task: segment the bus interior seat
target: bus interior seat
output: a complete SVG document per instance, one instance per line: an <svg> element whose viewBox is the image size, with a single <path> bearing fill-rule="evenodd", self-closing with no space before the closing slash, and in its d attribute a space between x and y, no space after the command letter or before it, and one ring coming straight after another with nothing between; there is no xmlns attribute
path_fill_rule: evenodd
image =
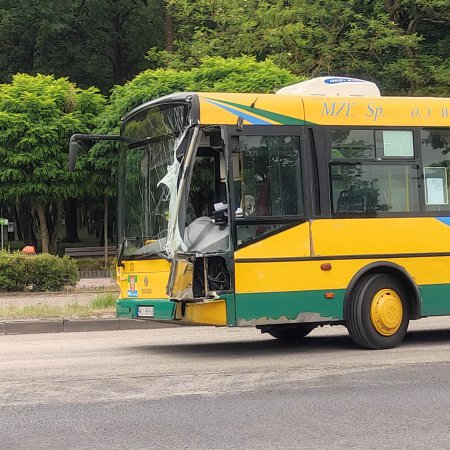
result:
<svg viewBox="0 0 450 450"><path fill-rule="evenodd" d="M352 187L348 190L341 191L337 203L337 212L361 212L372 211L376 209L377 201L377 193L375 189L371 188L356 188Z"/></svg>

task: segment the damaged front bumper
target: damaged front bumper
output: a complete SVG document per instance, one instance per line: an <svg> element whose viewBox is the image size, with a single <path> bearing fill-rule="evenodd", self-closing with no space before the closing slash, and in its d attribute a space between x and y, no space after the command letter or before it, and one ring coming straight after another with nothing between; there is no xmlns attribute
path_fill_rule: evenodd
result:
<svg viewBox="0 0 450 450"><path fill-rule="evenodd" d="M174 302L167 299L141 299L137 300L131 299L119 299L116 303L116 312L118 318L123 318L164 321L173 321L183 323L201 324L206 325L223 326L227 326L227 303L226 299L219 299L211 301L190 303L188 302Z"/></svg>
<svg viewBox="0 0 450 450"><path fill-rule="evenodd" d="M174 302L172 302L167 299L141 299L137 300L131 299L118 299L116 303L116 313L118 318L144 319L163 320L175 320L175 310L176 306Z"/></svg>

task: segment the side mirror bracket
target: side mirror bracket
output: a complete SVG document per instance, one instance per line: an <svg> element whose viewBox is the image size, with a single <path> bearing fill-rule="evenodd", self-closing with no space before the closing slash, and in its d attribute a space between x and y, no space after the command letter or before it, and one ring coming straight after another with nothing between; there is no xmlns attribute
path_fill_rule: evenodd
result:
<svg viewBox="0 0 450 450"><path fill-rule="evenodd" d="M72 137L69 144L69 158L68 167L70 172L74 172L75 170L75 166L77 158L80 145L80 143L76 140L72 140Z"/></svg>
<svg viewBox="0 0 450 450"><path fill-rule="evenodd" d="M128 139L123 136L117 135L106 135L84 134L75 134L71 136L69 144L69 155L68 168L70 172L74 172L77 158L80 146L80 141L88 141L92 142L103 141L128 141Z"/></svg>

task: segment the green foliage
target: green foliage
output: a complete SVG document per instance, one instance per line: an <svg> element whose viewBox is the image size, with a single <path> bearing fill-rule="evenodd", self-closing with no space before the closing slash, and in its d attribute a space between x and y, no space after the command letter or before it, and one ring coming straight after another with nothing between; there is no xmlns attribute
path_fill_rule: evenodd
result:
<svg viewBox="0 0 450 450"><path fill-rule="evenodd" d="M143 69L160 67L188 70L199 66L205 57L218 56L230 58L253 54L259 62L271 58L278 64L300 75L308 77L327 74L359 76L375 80L388 93L400 93L448 95L450 75L448 63L448 50L450 43L450 4L448 0L331 0L327 1L279 0L97 0L56 2L52 0L3 0L0 4L0 81L7 81L17 72L54 74L59 77L68 75L81 86L96 85L105 93L115 84L124 84Z"/></svg>
<svg viewBox="0 0 450 450"><path fill-rule="evenodd" d="M62 257L46 254L39 254L28 258L30 279L30 283L35 291L56 291L61 290L67 286L73 286L76 284L78 277L78 273L76 263L67 257Z"/></svg>
<svg viewBox="0 0 450 450"><path fill-rule="evenodd" d="M33 255L32 256L24 255L19 252L8 253L4 251L0 253L0 291L20 291L28 289L35 291L58 291L67 286L74 286L78 278L78 271L76 263L68 257L60 257L47 254Z"/></svg>
<svg viewBox="0 0 450 450"><path fill-rule="evenodd" d="M27 261L25 256L18 252L10 253L4 252L0 252L0 290L5 291L20 291L25 289L29 283L28 266Z"/></svg>
<svg viewBox="0 0 450 450"><path fill-rule="evenodd" d="M280 68L270 59L258 63L254 57L243 57L226 59L221 57L204 58L198 67L187 70L161 69L144 71L123 86L117 86L112 90L109 104L99 116L97 132L106 133L119 132L120 119L133 108L147 101L169 94L180 91L242 92L270 92L283 85L299 81L299 77L295 76L285 69Z"/></svg>
<svg viewBox="0 0 450 450"><path fill-rule="evenodd" d="M100 295L99 295L95 298L94 298L90 304L90 307L94 310L100 310L114 308L116 303L117 298L117 294L115 293L105 293Z"/></svg>
<svg viewBox="0 0 450 450"><path fill-rule="evenodd" d="M65 78L56 79L52 76L16 74L10 84L0 85L0 159L2 163L0 167L0 201L21 202L35 205L39 215L42 250L55 252L62 216L62 200L79 196L85 192L88 186L84 182L88 177L86 162L86 152L81 152L75 174L67 170L69 136L75 132L89 132L96 117L104 103L104 99L94 87L82 91ZM55 214L54 226L49 228L46 217L50 210Z"/></svg>
<svg viewBox="0 0 450 450"><path fill-rule="evenodd" d="M14 76L11 84L0 85L0 158L2 162L0 169L0 182L2 186L0 198L4 200L27 196L39 201L47 202L51 199L73 197L78 195L84 190L82 182L88 173L79 170L75 175L67 171L68 141L71 134L75 132L88 132L105 101L94 87L84 91L77 88L66 79L56 79L52 76L19 74ZM78 168L82 169L84 165L82 154Z"/></svg>
<svg viewBox="0 0 450 450"><path fill-rule="evenodd" d="M450 84L450 68L448 64L448 50L450 43L450 2L443 0L378 0L372 1L340 0L308 2L297 0L245 0L166 0L167 10L173 19L175 30L173 51L162 50L153 46L147 54L148 59L160 66L184 70L195 67L207 56L236 57L242 55L253 55L259 60L273 58L280 66L307 77L329 74L357 76L375 81L387 93L396 93L448 95Z"/></svg>
<svg viewBox="0 0 450 450"><path fill-rule="evenodd" d="M222 92L239 92L243 93L247 92L268 93L273 92L284 85L299 81L304 78L293 75L290 71L279 67L273 60L269 59L259 62L254 57L244 56L243 57L233 58L214 57L204 58L198 68L195 68L190 71L191 79L185 90L199 91Z"/></svg>
<svg viewBox="0 0 450 450"><path fill-rule="evenodd" d="M146 51L163 40L163 17L160 0L90 0L86 1L74 0L55 1L51 0L3 0L0 5L0 82L9 82L12 75L18 72L33 74L39 73L54 74L58 77L70 75L71 80L84 87L95 85L105 93L115 84L121 84L139 72L152 66L143 58Z"/></svg>

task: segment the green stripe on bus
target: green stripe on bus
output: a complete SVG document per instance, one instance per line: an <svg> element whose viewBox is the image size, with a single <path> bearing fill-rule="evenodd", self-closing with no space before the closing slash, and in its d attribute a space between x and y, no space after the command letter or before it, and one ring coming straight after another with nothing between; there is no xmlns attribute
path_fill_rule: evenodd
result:
<svg viewBox="0 0 450 450"><path fill-rule="evenodd" d="M219 103L223 103L232 106L237 107L243 110L265 118L279 123L283 125L300 125L313 124L290 116L284 115L261 109L256 108L233 102L223 100L213 99L212 98L209 100L213 100Z"/></svg>
<svg viewBox="0 0 450 450"><path fill-rule="evenodd" d="M450 284L435 284L433 285L422 285L420 288L420 292L422 299L422 305L421 316L447 315L450 314Z"/></svg>
<svg viewBox="0 0 450 450"><path fill-rule="evenodd" d="M273 322L286 323L298 321L308 321L312 322L327 321L343 321L343 307L345 290L323 290L283 292L236 294L236 325L248 325L267 324ZM421 316L429 316L450 315L450 284L436 284L434 285L421 285L420 290L422 300L421 311ZM333 292L336 296L332 299L325 299L325 292Z"/></svg>
<svg viewBox="0 0 450 450"><path fill-rule="evenodd" d="M343 320L343 305L345 290L316 290L312 291L277 292L236 294L236 319L237 325L254 325L272 323L306 322L335 321ZM336 295L331 299L325 299L325 293L332 292Z"/></svg>

